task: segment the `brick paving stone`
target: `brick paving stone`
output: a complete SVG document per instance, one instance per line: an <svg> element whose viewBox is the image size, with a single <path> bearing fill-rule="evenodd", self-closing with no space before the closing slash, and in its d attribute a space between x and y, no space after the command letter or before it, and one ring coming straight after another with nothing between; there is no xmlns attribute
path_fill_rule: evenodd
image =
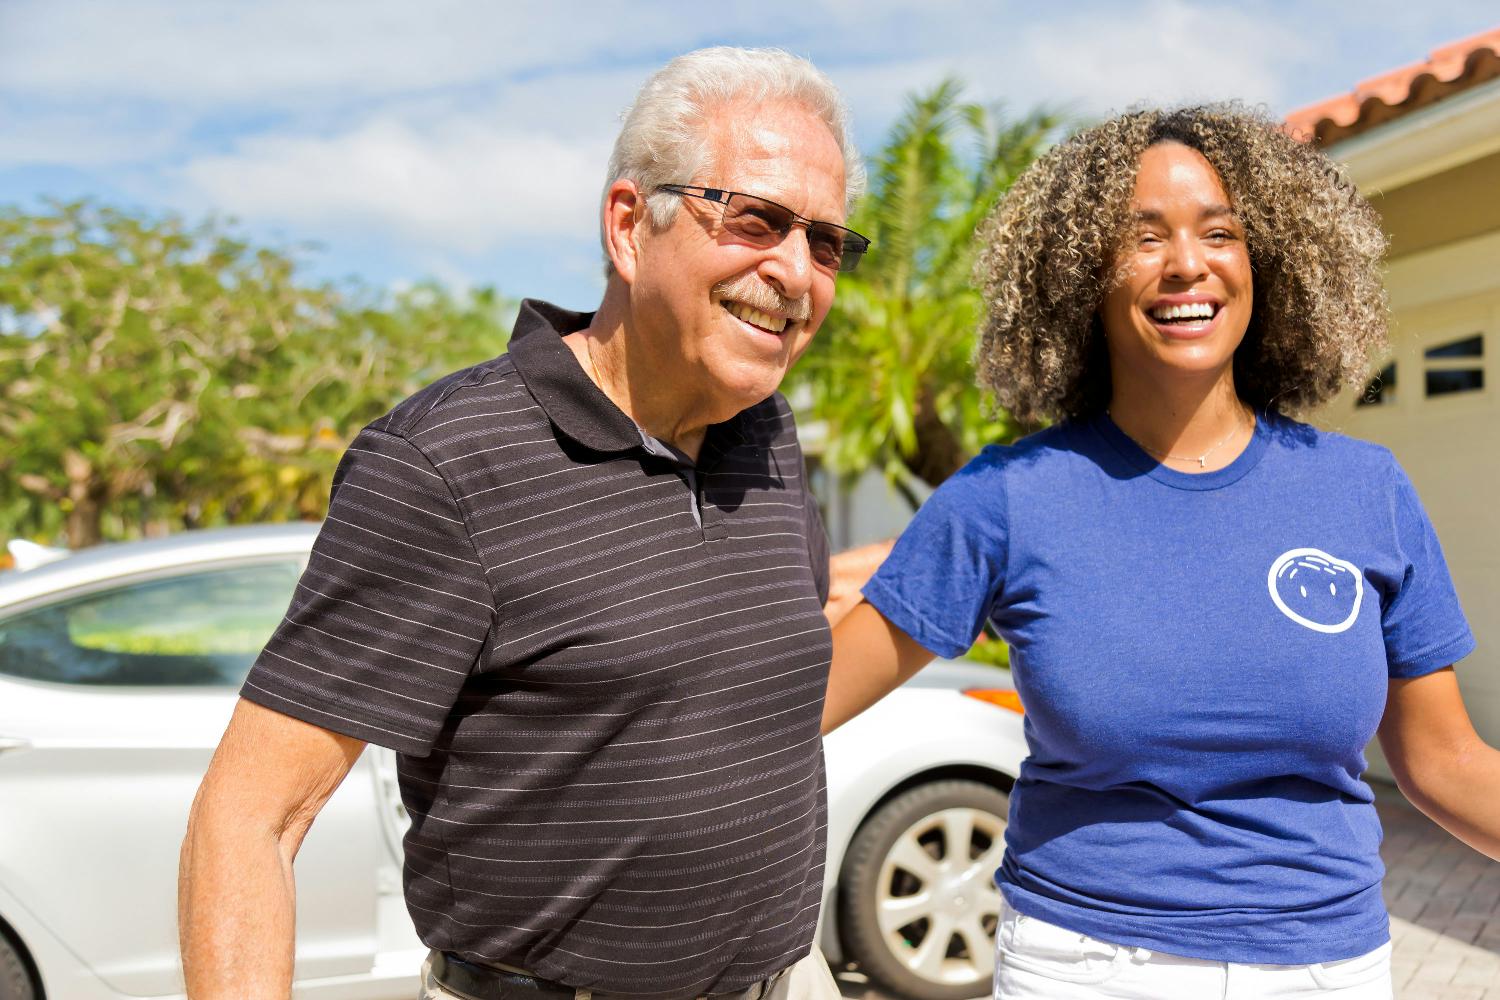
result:
<svg viewBox="0 0 1500 1000"><path fill-rule="evenodd" d="M1388 903L1388 909L1391 915L1406 920L1415 920L1425 907L1425 899L1420 895L1405 895Z"/></svg>
<svg viewBox="0 0 1500 1000"><path fill-rule="evenodd" d="M1461 941L1466 944L1473 944L1477 939L1486 926L1486 917L1468 916L1461 912L1454 918L1443 931L1445 936Z"/></svg>
<svg viewBox="0 0 1500 1000"><path fill-rule="evenodd" d="M1455 898L1435 896L1424 905L1418 917L1424 925L1435 928L1442 927L1451 921L1457 914L1461 902Z"/></svg>
<svg viewBox="0 0 1500 1000"><path fill-rule="evenodd" d="M1445 931L1433 945L1430 954L1437 956L1456 956L1461 960L1469 955L1474 949L1470 943L1451 933Z"/></svg>
<svg viewBox="0 0 1500 1000"><path fill-rule="evenodd" d="M1483 1000L1486 991L1482 987L1458 985L1443 985L1441 986L1429 987L1414 993L1403 993L1399 1000Z"/></svg>
<svg viewBox="0 0 1500 1000"><path fill-rule="evenodd" d="M1500 987L1500 963L1485 962L1479 959L1466 958L1461 964L1453 979L1453 983L1487 988L1492 987Z"/></svg>
<svg viewBox="0 0 1500 1000"><path fill-rule="evenodd" d="M1460 962L1460 958L1449 955L1430 954L1423 959L1411 979L1411 984L1425 984L1444 985L1449 984L1457 973Z"/></svg>

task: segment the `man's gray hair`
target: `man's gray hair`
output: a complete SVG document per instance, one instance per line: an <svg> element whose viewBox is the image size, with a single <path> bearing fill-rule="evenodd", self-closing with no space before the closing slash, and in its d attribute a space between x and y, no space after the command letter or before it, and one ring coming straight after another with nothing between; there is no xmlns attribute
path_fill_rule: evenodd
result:
<svg viewBox="0 0 1500 1000"><path fill-rule="evenodd" d="M681 196L656 190L665 183L693 183L710 164L711 151L705 126L712 108L739 100L758 102L782 100L803 105L828 126L844 158L846 205L851 206L865 186L865 170L851 137L848 109L833 83L808 61L779 49L720 46L702 49L676 57L647 79L625 115L609 161L605 192L618 179L629 179L646 195L653 226L660 228L673 222Z"/></svg>

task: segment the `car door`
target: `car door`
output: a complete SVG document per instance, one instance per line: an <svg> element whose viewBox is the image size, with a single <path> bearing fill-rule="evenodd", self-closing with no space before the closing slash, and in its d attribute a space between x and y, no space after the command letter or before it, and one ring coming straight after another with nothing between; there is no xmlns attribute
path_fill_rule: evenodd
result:
<svg viewBox="0 0 1500 1000"><path fill-rule="evenodd" d="M181 991L177 952L175 883L178 856L190 803L235 703L241 678L287 605L301 567L301 555L289 554L234 563L169 569L106 583L0 614L0 732L21 745L0 754L0 883L104 981L125 995L152 996ZM376 870L390 864L378 821L374 772L365 761L335 795L314 826L298 858L297 976L299 980L369 973L375 949Z"/></svg>

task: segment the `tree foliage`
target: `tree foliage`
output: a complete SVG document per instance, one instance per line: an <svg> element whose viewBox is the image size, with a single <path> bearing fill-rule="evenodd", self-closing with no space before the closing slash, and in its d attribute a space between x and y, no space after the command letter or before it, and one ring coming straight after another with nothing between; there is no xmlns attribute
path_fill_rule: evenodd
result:
<svg viewBox="0 0 1500 1000"><path fill-rule="evenodd" d="M936 487L985 444L1012 439L1017 431L1006 415L989 404L975 384L971 357L982 304L971 282L976 228L996 200L1057 135L1064 123L1058 114L1040 109L1015 120L961 99L961 85L949 79L926 94L914 96L874 160L869 192L855 208L849 226L873 239L873 247L856 272L841 276L833 310L792 376L810 395L809 417L823 423L827 432L826 462L843 472L881 467L899 487L911 477Z"/></svg>
<svg viewBox="0 0 1500 1000"><path fill-rule="evenodd" d="M215 222L190 227L176 217L153 218L84 202L54 206L40 214L0 208L0 436L0 533L46 538L62 534L71 546L200 525L319 516L336 458L362 425L428 380L503 350L509 306L489 289L459 298L432 284L387 297L363 289L302 282L291 255L246 241Z"/></svg>

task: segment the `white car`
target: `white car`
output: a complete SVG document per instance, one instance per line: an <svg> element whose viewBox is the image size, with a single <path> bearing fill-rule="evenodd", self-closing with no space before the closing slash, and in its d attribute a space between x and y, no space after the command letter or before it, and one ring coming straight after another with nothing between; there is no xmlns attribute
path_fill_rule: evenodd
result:
<svg viewBox="0 0 1500 1000"><path fill-rule="evenodd" d="M182 995L175 924L175 872L190 801L230 715L243 674L286 608L317 528L301 524L194 532L160 540L104 546L72 555L15 544L18 568L0 574L0 1000L111 1000ZM987 993L998 898L990 879L1002 852L1008 789L1025 753L1019 710L1004 673L978 665L936 664L826 742L830 813L822 947L836 969L853 963L891 991L926 1000L953 1000ZM394 755L371 747L324 809L297 859L297 996L310 999L413 998L424 949L416 939L401 896L401 839L406 822L396 788Z"/></svg>

